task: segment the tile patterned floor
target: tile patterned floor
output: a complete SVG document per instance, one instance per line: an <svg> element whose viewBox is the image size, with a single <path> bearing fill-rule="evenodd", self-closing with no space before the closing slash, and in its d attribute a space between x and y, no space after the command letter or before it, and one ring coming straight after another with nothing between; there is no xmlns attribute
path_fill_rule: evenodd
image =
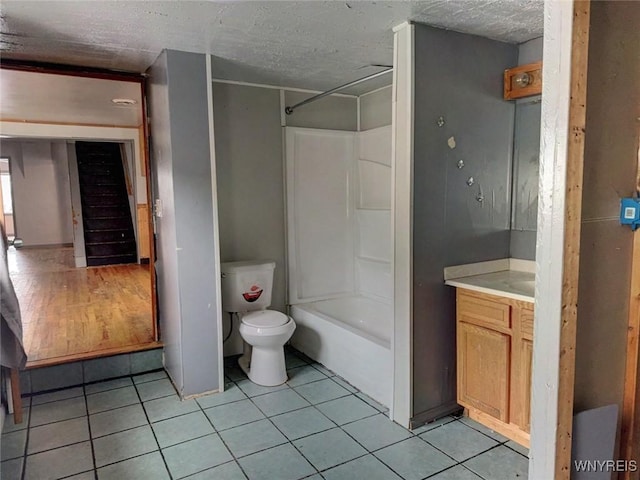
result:
<svg viewBox="0 0 640 480"><path fill-rule="evenodd" d="M325 368L294 351L287 351L290 382L283 386L268 388L252 384L239 369L231 364L226 369L227 385L225 393L180 402L164 372L156 372L66 389L25 399L25 423L13 426L9 417L2 434L0 479L5 480L88 479L141 480L183 479L200 480L294 480L298 479L357 480L425 479L442 480L481 480L526 479L528 463L525 449L471 420L448 417L410 432L388 420L386 408L373 401Z"/></svg>

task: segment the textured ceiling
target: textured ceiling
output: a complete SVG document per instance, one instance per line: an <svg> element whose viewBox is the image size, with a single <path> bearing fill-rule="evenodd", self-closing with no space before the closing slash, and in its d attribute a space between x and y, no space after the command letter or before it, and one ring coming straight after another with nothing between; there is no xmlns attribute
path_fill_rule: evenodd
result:
<svg viewBox="0 0 640 480"><path fill-rule="evenodd" d="M520 43L542 35L543 15L543 0L433 0L411 1L229 1L225 2L163 1L41 1L3 0L0 4L1 20L0 53L3 57L141 72L148 68L163 48L211 54L215 56L214 77L227 79L319 90L327 89L377 71L371 64L391 64L393 55L392 27L408 20L514 43Z"/></svg>

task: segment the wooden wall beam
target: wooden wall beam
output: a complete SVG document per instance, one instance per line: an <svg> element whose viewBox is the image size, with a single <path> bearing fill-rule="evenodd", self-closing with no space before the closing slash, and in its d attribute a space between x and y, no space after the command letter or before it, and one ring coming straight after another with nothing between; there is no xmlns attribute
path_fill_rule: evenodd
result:
<svg viewBox="0 0 640 480"><path fill-rule="evenodd" d="M627 338L627 346L625 380L625 386L622 411L622 420L620 454L621 459L640 461L640 229L634 233L629 308L629 320ZM640 150L638 156L637 185L637 191L640 192ZM632 472L627 471L625 475L626 480L632 480ZM636 472L636 478L640 478Z"/></svg>
<svg viewBox="0 0 640 480"><path fill-rule="evenodd" d="M573 22L569 119L569 130L566 175L565 208L565 224L562 291L562 303L559 368L558 399L558 422L556 450L555 480L569 480L571 473L571 455L574 406L575 358L576 339L581 227L586 114L588 51L589 38L590 4L589 0L575 0L573 7L574 18Z"/></svg>

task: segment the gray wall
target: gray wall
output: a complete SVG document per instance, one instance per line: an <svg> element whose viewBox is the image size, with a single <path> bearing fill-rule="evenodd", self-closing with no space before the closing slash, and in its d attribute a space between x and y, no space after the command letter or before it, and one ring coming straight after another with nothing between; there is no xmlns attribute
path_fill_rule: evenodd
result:
<svg viewBox="0 0 640 480"><path fill-rule="evenodd" d="M2 156L10 157L12 186L14 205L14 217L17 235L23 240L25 246L72 244L73 236L69 171L65 143L37 140L26 140L20 141L6 140L2 142L1 151Z"/></svg>
<svg viewBox="0 0 640 480"><path fill-rule="evenodd" d="M165 346L165 366L183 397L219 389L218 369L217 305L216 290L219 286L220 276L215 267L216 240L214 235L211 167L205 55L173 51L163 51L150 70L149 89L150 115L151 119L153 176L155 197L162 200L163 216L157 219L157 259L158 305L162 336Z"/></svg>
<svg viewBox="0 0 640 480"><path fill-rule="evenodd" d="M637 168L639 135L637 119L640 115L640 90L638 84L640 65L637 48L640 43L640 10L634 2L592 2L591 7L591 21L589 45L589 64L587 82L587 112L581 242L575 389L575 407L577 411L613 403L621 405L623 392L632 246L632 233L630 229L619 225L619 198L634 194Z"/></svg>
<svg viewBox="0 0 640 480"><path fill-rule="evenodd" d="M516 100L516 113L514 143L514 161L512 216L512 227L510 245L510 257L535 260L537 210L539 167L541 100L540 95ZM542 38L537 38L519 45L518 66L542 60Z"/></svg>
<svg viewBox="0 0 640 480"><path fill-rule="evenodd" d="M293 114L286 116L286 126L353 131L357 131L357 99L353 97L328 96L295 110ZM291 106L317 94L314 93L304 93L292 91L285 91L285 102L287 106Z"/></svg>
<svg viewBox="0 0 640 480"><path fill-rule="evenodd" d="M454 289L444 285L443 270L445 266L503 258L509 255L511 165L513 137L514 104L503 100L502 71L517 62L518 47L474 36L436 29L418 24L415 29L414 215L413 254L413 358L414 415L424 420L456 407L455 362L455 312ZM473 187L467 187L465 182L470 175L477 181ZM457 148L450 149L447 142L453 135ZM484 203L475 200L480 188L484 196ZM461 171L455 164L462 159L466 165ZM445 125L438 128L437 119L444 116Z"/></svg>
<svg viewBox="0 0 640 480"><path fill-rule="evenodd" d="M284 185L282 131L280 124L280 94L279 90L214 82L213 97L215 125L217 182L218 186L221 262L270 259L276 262L272 308L285 312L286 284ZM242 344L236 329L236 335L225 343L225 355L241 353ZM223 320L226 333L229 327L227 314Z"/></svg>
<svg viewBox="0 0 640 480"><path fill-rule="evenodd" d="M392 85L382 89L360 96L360 130L363 131L392 124Z"/></svg>

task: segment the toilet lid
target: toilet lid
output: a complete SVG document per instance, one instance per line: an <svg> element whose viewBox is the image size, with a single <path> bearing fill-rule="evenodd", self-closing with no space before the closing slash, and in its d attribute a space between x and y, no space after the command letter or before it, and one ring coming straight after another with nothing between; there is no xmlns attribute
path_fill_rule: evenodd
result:
<svg viewBox="0 0 640 480"><path fill-rule="evenodd" d="M289 317L281 312L270 310L259 310L261 311L256 311L245 314L242 318L242 323L253 327L262 328L275 327L283 325L289 321Z"/></svg>

